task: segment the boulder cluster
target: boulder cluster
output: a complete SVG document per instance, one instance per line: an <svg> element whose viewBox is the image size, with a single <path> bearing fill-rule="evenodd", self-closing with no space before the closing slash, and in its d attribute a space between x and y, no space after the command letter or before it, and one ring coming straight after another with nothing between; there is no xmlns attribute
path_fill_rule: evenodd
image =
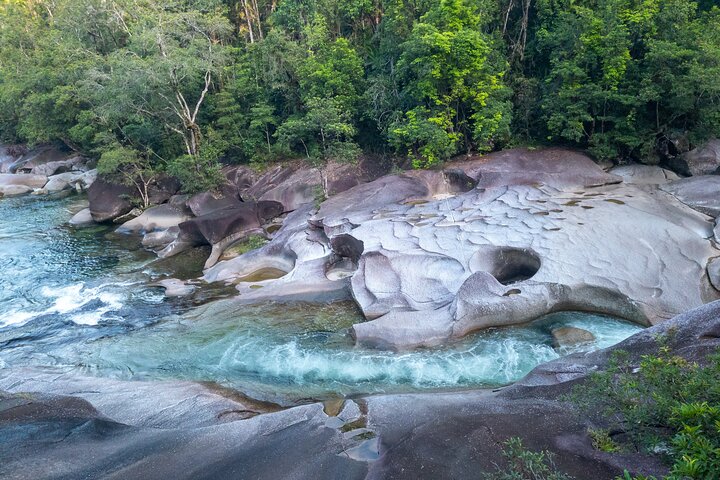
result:
<svg viewBox="0 0 720 480"><path fill-rule="evenodd" d="M97 177L97 171L91 168L91 163L85 158L72 152L68 152L51 145L45 145L29 151L19 147L12 147L0 145L0 197L18 196L30 193L37 194L49 194L61 192L67 190L74 190L80 192L88 190Z"/></svg>

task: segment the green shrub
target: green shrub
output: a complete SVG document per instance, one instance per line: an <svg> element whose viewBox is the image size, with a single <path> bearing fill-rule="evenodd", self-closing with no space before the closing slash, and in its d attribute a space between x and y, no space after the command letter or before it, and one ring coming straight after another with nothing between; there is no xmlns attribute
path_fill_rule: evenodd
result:
<svg viewBox="0 0 720 480"><path fill-rule="evenodd" d="M572 480L573 477L571 477L558 471L553 460L553 454L547 451L533 452L525 449L520 438L513 437L504 442L503 456L507 459L507 468L503 469L498 467L497 471L489 474L484 474L485 480Z"/></svg>
<svg viewBox="0 0 720 480"><path fill-rule="evenodd" d="M619 452L621 449L619 445L611 438L608 429L589 429L588 433L592 440L593 448L604 452L611 453Z"/></svg>
<svg viewBox="0 0 720 480"><path fill-rule="evenodd" d="M582 410L626 434L626 447L654 455L662 456L672 465L669 480L720 478L720 354L709 356L707 365L702 366L670 354L669 349L662 347L657 356L643 356L638 368L633 368L625 352L615 354L607 371L592 375L588 382L575 388L569 398Z"/></svg>
<svg viewBox="0 0 720 480"><path fill-rule="evenodd" d="M720 409L716 406L712 406L705 402L700 403L683 403L674 408L670 422L678 430L672 439L672 447L676 458L669 478L674 479L694 478L703 479L720 478Z"/></svg>

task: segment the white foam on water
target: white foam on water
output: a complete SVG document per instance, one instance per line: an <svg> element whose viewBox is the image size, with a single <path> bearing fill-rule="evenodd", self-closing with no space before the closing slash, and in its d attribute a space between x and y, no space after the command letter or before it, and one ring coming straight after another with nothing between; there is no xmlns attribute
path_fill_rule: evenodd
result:
<svg viewBox="0 0 720 480"><path fill-rule="evenodd" d="M298 385L331 383L349 385L372 383L388 385L408 384L418 388L443 387L481 383L495 384L511 382L527 372L539 363L557 358L558 354L550 346L534 344L525 340L510 338L484 341L465 350L424 350L401 353L365 350L325 350L321 348L305 348L295 340L273 346L261 341L234 342L221 357L218 366L219 370L250 372L261 377L283 379Z"/></svg>
<svg viewBox="0 0 720 480"><path fill-rule="evenodd" d="M96 287L87 287L83 282L61 287L42 286L39 292L41 296L53 303L43 311L29 311L15 310L3 315L0 325L5 326L13 325L18 326L40 316L54 314L68 314L70 320L77 324L88 325L95 325L108 313L120 310L123 306L126 295L118 291L130 286L132 282L102 284ZM72 313L81 309L93 301L99 301L101 306L91 311Z"/></svg>

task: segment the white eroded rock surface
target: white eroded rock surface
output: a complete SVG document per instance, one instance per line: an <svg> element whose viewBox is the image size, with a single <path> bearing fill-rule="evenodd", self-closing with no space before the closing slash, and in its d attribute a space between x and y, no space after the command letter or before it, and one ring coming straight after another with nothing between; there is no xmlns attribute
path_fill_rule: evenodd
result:
<svg viewBox="0 0 720 480"><path fill-rule="evenodd" d="M239 281L240 300L296 298L298 293L322 290L352 295L369 321L354 326L357 341L394 348L436 344L481 328L522 323L557 310L581 310L603 312L646 324L656 323L720 297L708 280L707 262L720 254L713 244L713 220L687 206L655 185L668 177L664 171L623 172L623 177L606 174L586 156L557 149L538 151L515 150L449 165L453 172L412 172L408 175L388 176L331 197L306 223L307 211L294 212L269 244L259 250L219 264L206 272L206 280ZM344 233L361 242L363 250L349 284L329 274L343 259L330 248L330 239ZM241 280L271 265L289 273L281 278L255 284ZM639 175L645 180L637 183L621 182Z"/></svg>

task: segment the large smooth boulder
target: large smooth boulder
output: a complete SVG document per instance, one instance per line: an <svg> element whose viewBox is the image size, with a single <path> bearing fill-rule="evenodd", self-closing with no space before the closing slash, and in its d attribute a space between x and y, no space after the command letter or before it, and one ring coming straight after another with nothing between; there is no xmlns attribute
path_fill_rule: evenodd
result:
<svg viewBox="0 0 720 480"><path fill-rule="evenodd" d="M331 162L323 168L323 171L327 193L329 197L345 191L364 182L361 167L358 163L345 163Z"/></svg>
<svg viewBox="0 0 720 480"><path fill-rule="evenodd" d="M353 294L367 318L372 319L393 311L408 310L435 310L451 302L463 279L464 271L462 264L450 257L443 255L433 255L423 250L397 252L376 251L365 254L361 257L358 270L352 278Z"/></svg>
<svg viewBox="0 0 720 480"><path fill-rule="evenodd" d="M0 388L12 393L0 392L0 439L0 477L37 480L95 478L129 478L141 480L174 479L277 478L279 471L289 478L327 478L362 479L367 474L368 461L356 460L366 449L361 438L356 440L347 434L361 414L358 408L344 408L337 417L328 417L320 403L286 409L245 398L234 392L190 382L161 382L123 381L79 376L53 371L18 370L11 372L1 371Z"/></svg>
<svg viewBox="0 0 720 480"><path fill-rule="evenodd" d="M226 180L220 188L224 196L228 197L241 198L243 192L252 186L257 180L258 175L257 171L250 167L242 165L238 166L228 166L223 168L222 172Z"/></svg>
<svg viewBox="0 0 720 480"><path fill-rule="evenodd" d="M439 331L432 314L446 318L444 330L453 332L447 338L458 337L479 329L527 322L550 312L571 309L602 312L641 323L655 323L719 297L709 283L704 271L709 259L720 254L708 239L712 234L712 225L705 217L667 195L631 185L620 184L568 192L522 185L472 191L450 198L411 206L397 205L347 217L346 222L354 227L347 233L365 243L359 269L352 278L353 295L365 316L377 324L373 336L378 338L381 327L388 330L384 344L400 348L426 343L413 335L399 336L394 317L384 318L383 312L410 310L434 312L415 318L419 331L424 317ZM427 269L422 262L439 256L459 268L453 270L442 268L453 279L440 288L423 280ZM387 261L368 276L364 264L374 264L377 253L389 258L413 252L418 268L403 268ZM409 297L423 300L412 304L405 291L410 284L416 293ZM354 329L359 341L364 342L365 327ZM452 320L439 310L449 302Z"/></svg>
<svg viewBox="0 0 720 480"><path fill-rule="evenodd" d="M131 211L133 207L131 199L136 198L137 194L135 190L131 187L114 183L109 181L102 177L98 177L92 184L88 190L89 207L92 217L95 222L104 222L113 220Z"/></svg>
<svg viewBox="0 0 720 480"><path fill-rule="evenodd" d="M225 248L248 235L263 233L261 225L283 213L283 206L277 202L264 201L258 202L246 201L248 202L239 202L236 206L213 211L210 213L193 218L179 224L178 237L157 254L163 258L175 255L197 245L208 244L213 247L211 254L206 263L207 269L217 262ZM155 242L156 238L154 236L151 241Z"/></svg>
<svg viewBox="0 0 720 480"><path fill-rule="evenodd" d="M334 256L322 229L308 226L308 219L314 210L313 204L307 204L287 215L282 224L282 228L274 234L271 241L258 249L208 267L203 278L209 282L234 282L239 293L237 300L244 303L254 303L270 301L283 302L306 301L328 302L350 299L349 278L334 279L328 272L329 256ZM275 278L268 278L265 272L273 272Z"/></svg>
<svg viewBox="0 0 720 480"><path fill-rule="evenodd" d="M161 175L149 186L148 190L149 200L150 204L157 205L162 204L169 201L171 197L179 193L181 189L181 185L178 179L174 177L166 175Z"/></svg>
<svg viewBox="0 0 720 480"><path fill-rule="evenodd" d="M214 244L233 233L239 230L246 230L259 227L260 223L257 213L257 205L253 202L244 202L235 207L218 210L189 220L180 224L180 229L185 232L196 231L210 244Z"/></svg>
<svg viewBox="0 0 720 480"><path fill-rule="evenodd" d="M278 166L270 169L260 176L252 186L241 193L243 199L261 201L259 200L276 201L283 205L286 212L293 211L305 204L314 203L323 193L322 175L319 169L299 164L293 164L286 166Z"/></svg>
<svg viewBox="0 0 720 480"><path fill-rule="evenodd" d="M84 165L85 159L77 155L61 160L51 161L34 166L30 169L30 173L50 176L65 173L77 169L77 172Z"/></svg>
<svg viewBox="0 0 720 480"><path fill-rule="evenodd" d="M62 191L66 189L73 188L75 184L81 180L85 174L82 172L66 172L49 177L48 181L43 188L43 193L54 193Z"/></svg>
<svg viewBox="0 0 720 480"><path fill-rule="evenodd" d="M24 195L33 192L33 188L26 185L9 185L5 186L0 186L0 196L8 197Z"/></svg>
<svg viewBox="0 0 720 480"><path fill-rule="evenodd" d="M431 194L427 185L422 179L404 175L390 175L366 184L359 185L328 199L322 203L318 211L311 220L312 224L323 227L329 236L346 233L353 228L353 217L366 217L369 212L381 212L384 207L402 202L423 201Z"/></svg>
<svg viewBox="0 0 720 480"><path fill-rule="evenodd" d="M174 226L164 230L159 230L147 233L143 236L142 243L143 247L151 250L162 251L170 245L177 241L180 233L179 226ZM176 248L165 252L165 255L158 255L162 257L167 256L172 256L171 253L175 253ZM193 246L195 242L191 242L188 246Z"/></svg>
<svg viewBox="0 0 720 480"><path fill-rule="evenodd" d="M710 140L705 144L681 155L667 159L668 166L679 173L686 176L695 176L716 174L720 168L720 139L715 138Z"/></svg>
<svg viewBox="0 0 720 480"><path fill-rule="evenodd" d="M350 189L360 184L369 182L389 173L394 165L386 158L377 157L370 155L363 155L355 162L329 162L322 168L325 188L327 196L332 196Z"/></svg>
<svg viewBox="0 0 720 480"><path fill-rule="evenodd" d="M557 348L571 348L580 345L591 343L595 341L595 336L590 332L584 329L570 326L555 328L551 332L553 339L553 345Z"/></svg>
<svg viewBox="0 0 720 480"><path fill-rule="evenodd" d="M0 174L0 196L16 196L26 194L43 187L47 182L47 177L43 175L21 174Z"/></svg>
<svg viewBox="0 0 720 480"><path fill-rule="evenodd" d="M125 223L118 227L117 232L126 233L144 234L168 229L177 226L191 218L185 210L179 207L168 204L164 204L148 208L139 216Z"/></svg>
<svg viewBox="0 0 720 480"><path fill-rule="evenodd" d="M187 206L195 216L200 217L223 209L239 207L243 202L238 197L218 195L208 192L201 192L190 197L187 201Z"/></svg>
<svg viewBox="0 0 720 480"><path fill-rule="evenodd" d="M94 222L89 208L85 208L77 213L70 219L69 224L75 226L81 226L93 224Z"/></svg>
<svg viewBox="0 0 720 480"><path fill-rule="evenodd" d="M452 163L453 168L461 169L470 177L479 181L478 186L482 188L500 187L510 185L541 185L561 189L570 189L574 187L593 187L622 182L622 178L605 172L583 153L561 148L548 148L539 150L517 149L506 150L479 157L474 155L470 159Z"/></svg>
<svg viewBox="0 0 720 480"><path fill-rule="evenodd" d="M701 212L714 217L720 216L720 175L706 175L687 178L682 179L660 187L665 191L673 195L685 204Z"/></svg>

